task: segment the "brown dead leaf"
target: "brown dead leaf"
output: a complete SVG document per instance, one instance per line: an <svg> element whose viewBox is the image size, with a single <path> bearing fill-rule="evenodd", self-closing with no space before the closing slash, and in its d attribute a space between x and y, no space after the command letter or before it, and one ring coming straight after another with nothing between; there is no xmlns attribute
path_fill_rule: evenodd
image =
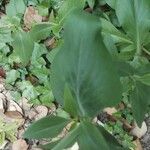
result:
<svg viewBox="0 0 150 150"><path fill-rule="evenodd" d="M22 119L22 115L17 111L8 111L4 114L8 117L14 119Z"/></svg>
<svg viewBox="0 0 150 150"><path fill-rule="evenodd" d="M25 120L23 117L19 112L15 111L7 111L5 114L5 116L13 122L17 122L18 126L22 126L24 124Z"/></svg>
<svg viewBox="0 0 150 150"><path fill-rule="evenodd" d="M45 43L46 47L53 48L55 47L55 40L56 42L55 38L47 38L49 39L45 40L44 45Z"/></svg>
<svg viewBox="0 0 150 150"><path fill-rule="evenodd" d="M5 70L2 68L0 68L0 77L1 77L5 78L6 76Z"/></svg>
<svg viewBox="0 0 150 150"><path fill-rule="evenodd" d="M25 140L21 139L20 139L16 141L15 141L12 146L12 150L27 150L29 146L27 144Z"/></svg>
<svg viewBox="0 0 150 150"><path fill-rule="evenodd" d="M29 6L28 8L27 6L24 16L24 24L26 28L31 29L33 23L38 23L42 22L42 16L39 15L37 10L36 10L34 6Z"/></svg>
<svg viewBox="0 0 150 150"><path fill-rule="evenodd" d="M4 105L3 102L4 101L3 97L4 99L3 94L0 93L0 110L3 114L4 112Z"/></svg>
<svg viewBox="0 0 150 150"><path fill-rule="evenodd" d="M18 103L14 101L10 93L8 92L10 91L6 92L5 94L7 98L7 111L17 111L21 113L22 115L23 113L22 108L20 107Z"/></svg>

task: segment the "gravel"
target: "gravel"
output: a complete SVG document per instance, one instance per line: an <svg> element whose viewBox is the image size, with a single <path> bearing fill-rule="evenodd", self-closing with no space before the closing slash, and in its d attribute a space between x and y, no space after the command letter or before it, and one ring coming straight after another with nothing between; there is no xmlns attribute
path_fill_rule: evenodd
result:
<svg viewBox="0 0 150 150"><path fill-rule="evenodd" d="M146 118L146 122L148 129L147 133L145 134L141 140L141 143L143 147L143 150L150 150L150 116Z"/></svg>

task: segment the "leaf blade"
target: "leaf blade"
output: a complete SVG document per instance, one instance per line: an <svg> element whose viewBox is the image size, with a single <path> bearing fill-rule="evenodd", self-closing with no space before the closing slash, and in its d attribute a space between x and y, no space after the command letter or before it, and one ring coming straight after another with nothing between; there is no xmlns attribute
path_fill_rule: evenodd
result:
<svg viewBox="0 0 150 150"><path fill-rule="evenodd" d="M35 139L48 138L57 136L67 124L68 124L69 120L64 118L53 116L48 116L46 117L41 119L31 125L24 134L24 138L31 138Z"/></svg>

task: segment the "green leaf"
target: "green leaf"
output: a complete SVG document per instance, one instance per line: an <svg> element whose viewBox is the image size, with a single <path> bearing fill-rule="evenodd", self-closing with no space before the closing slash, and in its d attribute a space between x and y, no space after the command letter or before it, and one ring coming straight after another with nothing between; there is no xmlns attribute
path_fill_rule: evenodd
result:
<svg viewBox="0 0 150 150"><path fill-rule="evenodd" d="M129 76L133 75L136 71L130 64L122 61L117 61L114 63L116 63L118 74L121 76Z"/></svg>
<svg viewBox="0 0 150 150"><path fill-rule="evenodd" d="M99 132L92 124L88 123L81 123L81 130L82 128L80 136L78 138L78 142L80 149L81 150L96 150L100 148L103 149L108 150L108 146L106 142L101 134L99 134Z"/></svg>
<svg viewBox="0 0 150 150"><path fill-rule="evenodd" d="M74 98L73 97L69 87L68 88L67 83L64 90L64 110L70 114L71 116L76 117L78 113L77 112L77 104Z"/></svg>
<svg viewBox="0 0 150 150"><path fill-rule="evenodd" d="M33 53L32 51L31 64L32 66L31 65L31 69L32 67L37 69L37 68L41 68L40 69L44 66L46 65L46 63L44 59L43 60L42 55L47 53L47 49L46 49L45 45L36 43L34 45Z"/></svg>
<svg viewBox="0 0 150 150"><path fill-rule="evenodd" d="M55 47L57 48L52 49L46 56L50 63L51 62L52 63L56 55L59 51L59 47Z"/></svg>
<svg viewBox="0 0 150 150"><path fill-rule="evenodd" d="M96 115L100 110L107 106L111 106L117 104L121 99L121 85L113 63L109 54L104 46L100 31L100 23L98 18L87 13L79 11L75 11L69 18L66 24L65 29L64 40L64 44L56 56L52 64L51 83L54 95L59 102L63 104L64 87L66 82L70 88L75 99L79 109L78 111L78 115L83 116L88 116L92 117ZM74 22L78 22L78 24L74 24Z"/></svg>
<svg viewBox="0 0 150 150"><path fill-rule="evenodd" d="M150 1L148 0L117 0L116 3L116 8L115 6L116 14L117 16L120 24L123 28L129 37L134 41L138 55L139 54L141 53L141 43L142 45L149 34L149 30L150 28L149 24L150 14Z"/></svg>
<svg viewBox="0 0 150 150"><path fill-rule="evenodd" d="M78 142L80 149L81 150L98 150L100 148L104 150L110 150L109 147L109 146L103 136L96 127L92 124L86 121L82 122L81 121L80 127L81 125L81 132L78 138Z"/></svg>
<svg viewBox="0 0 150 150"><path fill-rule="evenodd" d="M51 143L39 146L41 148L43 149L41 150L52 150L60 141L59 139L58 141L52 142Z"/></svg>
<svg viewBox="0 0 150 150"><path fill-rule="evenodd" d="M34 47L34 43L30 37L28 33L22 31L18 32L20 31L16 32L13 36L14 42L13 40L12 47L13 45L15 55L19 57L20 58L23 65L27 65L27 64L29 61L32 55L32 52Z"/></svg>
<svg viewBox="0 0 150 150"><path fill-rule="evenodd" d="M103 18L99 19L101 20L102 29L102 33L107 34L105 33L109 33L117 42L122 42L130 44L134 43L126 36L126 35L121 32L110 22Z"/></svg>
<svg viewBox="0 0 150 150"><path fill-rule="evenodd" d="M10 83L8 84L13 83L17 80L17 78L21 77L20 76L20 73L16 70L13 69L9 71L6 73L6 83Z"/></svg>
<svg viewBox="0 0 150 150"><path fill-rule="evenodd" d="M97 127L98 129L103 136L105 140L106 141L108 146L109 146L109 149L118 150L128 150L126 149L121 147L121 146L115 138L107 131L102 127L98 126Z"/></svg>
<svg viewBox="0 0 150 150"><path fill-rule="evenodd" d="M116 1L118 0L105 0L107 4L111 6L113 8L115 8L116 4Z"/></svg>
<svg viewBox="0 0 150 150"><path fill-rule="evenodd" d="M141 82L146 85L150 86L150 73L148 74L146 74L142 76L135 75L134 77L136 80Z"/></svg>
<svg viewBox="0 0 150 150"><path fill-rule="evenodd" d="M37 98L37 97L39 94L36 90L34 86L28 81L23 80L22 82L17 82L16 86L18 86L16 87L22 91L22 97L24 97L28 99L29 100Z"/></svg>
<svg viewBox="0 0 150 150"><path fill-rule="evenodd" d="M49 23L40 23L42 24L38 24L33 27L30 32L30 35L33 40L37 42L41 40L46 39L49 35L50 37L51 31L51 27Z"/></svg>
<svg viewBox="0 0 150 150"><path fill-rule="evenodd" d="M137 81L135 84L135 88L133 92L131 93L130 98L131 103L133 111L133 114L139 126L140 128L143 121L148 108L148 106L150 103L150 95L147 93L150 93L150 86L148 86L142 83Z"/></svg>
<svg viewBox="0 0 150 150"><path fill-rule="evenodd" d="M14 16L18 15L19 14L24 14L25 9L26 7L24 1L25 0L10 0L9 4L6 6L6 14L11 17Z"/></svg>
<svg viewBox="0 0 150 150"><path fill-rule="evenodd" d="M37 7L39 14L39 15L44 16L48 16L49 10L49 8L45 6L41 5L38 5Z"/></svg>
<svg viewBox="0 0 150 150"><path fill-rule="evenodd" d="M95 0L86 0L91 8L93 8L95 3Z"/></svg>
<svg viewBox="0 0 150 150"><path fill-rule="evenodd" d="M41 119L31 125L24 134L24 138L36 139L47 138L52 138L58 135L69 122L69 120L59 117L55 116L48 116L46 117Z"/></svg>
<svg viewBox="0 0 150 150"><path fill-rule="evenodd" d="M75 128L66 135L55 147L54 146L52 150L61 150L72 146L76 141L78 136L79 136L80 132L80 127L78 126Z"/></svg>
<svg viewBox="0 0 150 150"><path fill-rule="evenodd" d="M56 18L55 20L54 18L54 24L52 29L54 34L58 35L61 30L66 19L74 9L80 9L80 10L84 8L85 2L84 0L65 0L61 6L58 12L58 14Z"/></svg>
<svg viewBox="0 0 150 150"><path fill-rule="evenodd" d="M39 96L41 97L39 97L42 104L48 106L49 106L53 103L51 102L54 101L54 97L52 93L52 91L46 90L45 89L44 93L41 93L43 94Z"/></svg>

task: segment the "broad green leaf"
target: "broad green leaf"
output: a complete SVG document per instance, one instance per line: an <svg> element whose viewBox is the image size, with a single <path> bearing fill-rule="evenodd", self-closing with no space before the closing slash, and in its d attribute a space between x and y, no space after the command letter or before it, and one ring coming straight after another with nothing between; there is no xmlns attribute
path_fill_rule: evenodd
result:
<svg viewBox="0 0 150 150"><path fill-rule="evenodd" d="M59 139L58 141L52 142L51 143L39 146L41 148L43 149L41 150L52 150L60 141Z"/></svg>
<svg viewBox="0 0 150 150"><path fill-rule="evenodd" d="M133 92L131 93L130 98L131 103L133 112L133 114L140 128L141 126L141 125L144 119L146 113L148 109L148 105L150 104L150 94L149 96L150 90L150 86L148 86L142 83L137 81L135 84L135 88Z"/></svg>
<svg viewBox="0 0 150 150"><path fill-rule="evenodd" d="M121 76L130 76L132 75L137 71L128 63L120 61L116 61L115 63L116 63L118 74Z"/></svg>
<svg viewBox="0 0 150 150"><path fill-rule="evenodd" d="M42 24L37 24L31 29L30 34L31 38L36 42L40 41L41 40L46 39L49 35L50 37L51 31L51 27L49 23L40 23Z"/></svg>
<svg viewBox="0 0 150 150"><path fill-rule="evenodd" d="M16 56L20 56L18 57L20 58L23 65L27 65L27 64L29 61L32 55L32 52L34 47L34 43L30 37L28 33L21 31L19 33L19 31L15 33L14 33L13 37L14 41L13 41L12 45L14 49L14 52Z"/></svg>
<svg viewBox="0 0 150 150"><path fill-rule="evenodd" d="M64 91L64 107L65 111L69 113L71 116L76 117L78 113L77 112L77 107L78 107L76 102L72 95L72 94L69 87L68 87L66 83Z"/></svg>
<svg viewBox="0 0 150 150"><path fill-rule="evenodd" d="M118 42L122 42L130 44L134 43L126 36L126 35L121 32L110 22L103 18L99 19L101 20L102 29L102 33L104 34L108 33Z"/></svg>
<svg viewBox="0 0 150 150"><path fill-rule="evenodd" d="M112 62L111 58L104 45L101 35L101 28L100 23L98 18L87 13L79 11L75 11L69 18L67 22L65 27L64 40L64 44L56 56L52 64L51 83L54 95L59 103L63 104L64 87L66 82L70 88L75 99L79 109L78 111L80 116L88 116L92 117L96 115L100 110L107 106L111 106L117 104L121 99L121 85L118 76L116 72L114 63ZM74 22L78 22L78 24L74 24Z"/></svg>
<svg viewBox="0 0 150 150"><path fill-rule="evenodd" d="M60 150L70 147L77 141L77 137L79 136L80 132L80 126L78 126L75 128L66 135L55 147L54 146L52 150Z"/></svg>
<svg viewBox="0 0 150 150"><path fill-rule="evenodd" d="M69 120L59 117L55 116L48 116L46 117L41 119L32 124L26 131L24 134L24 138L36 139L47 138L52 138L58 135L69 122Z"/></svg>
<svg viewBox="0 0 150 150"><path fill-rule="evenodd" d="M11 17L14 16L18 15L19 14L24 14L25 9L26 7L24 1L25 0L10 0L10 1L6 7L6 14Z"/></svg>
<svg viewBox="0 0 150 150"><path fill-rule="evenodd" d="M96 150L100 148L101 146L101 149L110 150L110 149L119 150L124 150L126 149L121 147L121 146L115 138L102 127L98 126L95 127L94 125L88 122L81 123L82 125L82 130L81 134L78 139L80 148L82 150L82 149L85 150L83 149L92 150L90 149Z"/></svg>
<svg viewBox="0 0 150 150"><path fill-rule="evenodd" d="M115 138L107 131L102 127L98 126L97 127L98 129L103 136L105 140L106 141L108 146L109 146L109 149L116 150L128 150L126 149L121 147L121 146Z"/></svg>
<svg viewBox="0 0 150 150"><path fill-rule="evenodd" d="M123 28L126 32L129 37L134 41L136 47L137 53L140 53L141 49L141 44L143 44L143 43L149 34L150 26L149 27L150 11L150 1L148 0L116 0L116 4L115 8L116 12L119 22Z"/></svg>
<svg viewBox="0 0 150 150"><path fill-rule="evenodd" d="M103 136L96 127L92 124L88 122L81 122L81 130L80 134L78 138L78 142L80 149L81 150L98 150L99 148L105 150L110 150L106 140L105 140Z"/></svg>

